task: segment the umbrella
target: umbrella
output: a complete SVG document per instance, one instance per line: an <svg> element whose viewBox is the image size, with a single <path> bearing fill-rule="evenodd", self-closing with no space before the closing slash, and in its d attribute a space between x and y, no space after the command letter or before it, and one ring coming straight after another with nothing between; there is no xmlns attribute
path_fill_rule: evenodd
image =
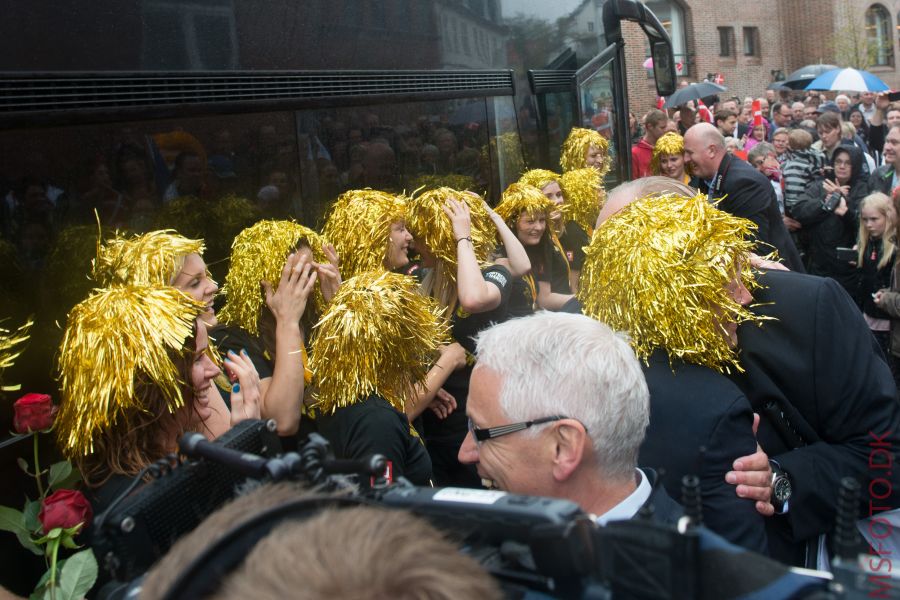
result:
<svg viewBox="0 0 900 600"><path fill-rule="evenodd" d="M809 83L806 89L813 90L871 92L880 92L889 90L888 86L874 74L866 71L849 68L835 69L822 74Z"/></svg>
<svg viewBox="0 0 900 600"><path fill-rule="evenodd" d="M665 105L666 108L671 108L683 105L690 101L704 98L716 95L721 92L727 91L726 87L707 81L694 83L678 90L669 97Z"/></svg>
<svg viewBox="0 0 900 600"><path fill-rule="evenodd" d="M788 90L792 89L786 86L784 80L780 81L775 81L769 84L766 89L769 90L781 91L784 90Z"/></svg>
<svg viewBox="0 0 900 600"><path fill-rule="evenodd" d="M791 73L785 80L781 82L784 86L790 89L797 90L805 89L808 84L814 79L825 72L840 68L834 65L824 64L811 64L803 67Z"/></svg>

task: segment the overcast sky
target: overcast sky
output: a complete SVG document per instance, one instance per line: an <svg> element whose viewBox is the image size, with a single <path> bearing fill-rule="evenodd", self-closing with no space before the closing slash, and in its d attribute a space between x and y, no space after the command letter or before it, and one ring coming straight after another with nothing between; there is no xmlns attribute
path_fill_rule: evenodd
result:
<svg viewBox="0 0 900 600"><path fill-rule="evenodd" d="M568 15L580 4L582 0L501 0L501 4L502 14L504 18L509 18L521 13L554 22L557 18Z"/></svg>

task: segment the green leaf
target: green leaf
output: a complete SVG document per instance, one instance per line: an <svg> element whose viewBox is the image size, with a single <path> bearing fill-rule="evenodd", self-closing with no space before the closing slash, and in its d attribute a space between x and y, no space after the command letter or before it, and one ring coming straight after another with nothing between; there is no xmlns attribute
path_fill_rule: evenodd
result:
<svg viewBox="0 0 900 600"><path fill-rule="evenodd" d="M23 513L10 507L0 506L0 530L15 533L23 532L27 534L28 531L25 525L25 517Z"/></svg>
<svg viewBox="0 0 900 600"><path fill-rule="evenodd" d="M19 457L17 459L17 463L19 466L26 474L31 475L30 471L29 470L29 465L27 461L23 458Z"/></svg>
<svg viewBox="0 0 900 600"><path fill-rule="evenodd" d="M28 532L23 531L21 532L17 532L16 535L20 543L23 547L31 552L36 555L40 555L44 554L43 550L39 548L33 540Z"/></svg>
<svg viewBox="0 0 900 600"><path fill-rule="evenodd" d="M80 547L74 540L71 535L64 535L61 540L61 544L66 548L71 549L76 549Z"/></svg>
<svg viewBox="0 0 900 600"><path fill-rule="evenodd" d="M59 527L56 527L51 530L46 536L49 540L53 540L59 538L61 535L63 530Z"/></svg>
<svg viewBox="0 0 900 600"><path fill-rule="evenodd" d="M75 489L77 484L82 480L81 474L79 470L71 466L70 462L70 472L68 476L53 485L54 490L65 489Z"/></svg>
<svg viewBox="0 0 900 600"><path fill-rule="evenodd" d="M38 500L30 500L26 502L24 509L24 524L27 530L33 533L39 531L42 527L39 519L39 515L41 507L41 502Z"/></svg>
<svg viewBox="0 0 900 600"><path fill-rule="evenodd" d="M39 598L42 594L42 589L46 586L49 581L51 572L49 568L48 568L37 583L31 597L36 596L37 594ZM57 566L57 570L60 571L68 559L58 560Z"/></svg>
<svg viewBox="0 0 900 600"><path fill-rule="evenodd" d="M93 553L89 548L73 555L68 558L64 567L60 572L58 600L80 600L89 591L96 581L98 573L98 566Z"/></svg>
<svg viewBox="0 0 900 600"><path fill-rule="evenodd" d="M61 461L51 465L49 469L49 487L54 490L58 488L60 483L66 480L72 474L72 465L67 461Z"/></svg>

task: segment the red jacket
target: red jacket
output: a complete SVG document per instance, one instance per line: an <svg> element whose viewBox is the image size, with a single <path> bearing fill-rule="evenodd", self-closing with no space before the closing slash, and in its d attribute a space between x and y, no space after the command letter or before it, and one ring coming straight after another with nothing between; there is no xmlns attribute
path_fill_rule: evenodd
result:
<svg viewBox="0 0 900 600"><path fill-rule="evenodd" d="M638 143L633 146L631 150L632 158L632 179L635 179L651 175L650 168L650 164L652 156L653 147L642 137Z"/></svg>

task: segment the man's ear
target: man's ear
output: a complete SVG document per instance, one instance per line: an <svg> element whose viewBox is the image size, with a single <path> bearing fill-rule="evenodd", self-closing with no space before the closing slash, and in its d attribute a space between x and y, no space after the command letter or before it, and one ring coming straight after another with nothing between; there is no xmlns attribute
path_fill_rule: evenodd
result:
<svg viewBox="0 0 900 600"><path fill-rule="evenodd" d="M576 471L585 457L586 445L590 443L586 430L581 423L573 419L563 419L554 426L553 439L555 446L555 452L552 471L554 479L559 482L565 481Z"/></svg>

